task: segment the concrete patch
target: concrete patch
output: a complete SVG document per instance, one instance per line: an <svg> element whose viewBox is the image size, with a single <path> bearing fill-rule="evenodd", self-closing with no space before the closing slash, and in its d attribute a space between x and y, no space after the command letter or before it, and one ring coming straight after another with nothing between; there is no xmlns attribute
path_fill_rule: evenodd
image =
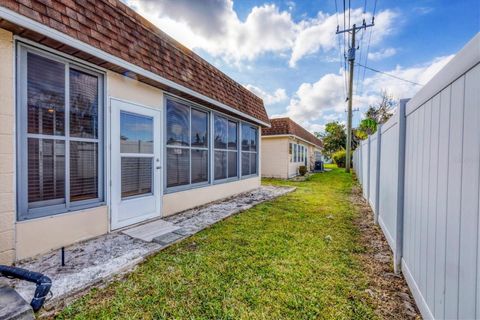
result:
<svg viewBox="0 0 480 320"><path fill-rule="evenodd" d="M130 236L144 241L151 242L155 238L170 233L180 228L169 222L165 221L161 219L157 219L157 220L150 222L145 223L134 227L123 230L122 233L126 234Z"/></svg>
<svg viewBox="0 0 480 320"><path fill-rule="evenodd" d="M172 232L170 233L164 234L153 239L153 242L157 243L163 246L165 246L172 243L177 241L184 237L184 236L181 235L174 232Z"/></svg>

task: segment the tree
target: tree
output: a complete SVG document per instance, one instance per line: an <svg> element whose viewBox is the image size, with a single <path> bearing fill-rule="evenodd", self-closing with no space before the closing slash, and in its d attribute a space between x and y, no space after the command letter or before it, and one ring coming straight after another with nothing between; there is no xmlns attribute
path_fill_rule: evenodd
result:
<svg viewBox="0 0 480 320"><path fill-rule="evenodd" d="M346 129L344 124L341 124L337 121L333 122L325 124L325 131L321 133L315 133L323 142L323 153L326 157L331 158L333 154L337 151L345 148L346 144Z"/></svg>
<svg viewBox="0 0 480 320"><path fill-rule="evenodd" d="M369 134L370 135L376 132L377 128L377 124L376 120L370 118L366 118L361 121L358 127L355 131L355 136L361 140L367 139Z"/></svg>
<svg viewBox="0 0 480 320"><path fill-rule="evenodd" d="M316 132L315 135L323 141L323 155L332 160L332 154L340 150L345 150L346 144L346 137L347 137L345 125L336 121L325 124L325 131L321 133ZM352 150L355 149L358 142L354 135L354 133L352 130Z"/></svg>
<svg viewBox="0 0 480 320"><path fill-rule="evenodd" d="M359 127L355 131L355 136L361 140L366 139L370 135L376 132L378 125L387 122L390 117L392 116L394 111L398 104L397 100L393 98L393 96L389 94L384 90L382 90L380 100L381 101L377 104L370 105L368 109L365 113L365 117L360 123Z"/></svg>

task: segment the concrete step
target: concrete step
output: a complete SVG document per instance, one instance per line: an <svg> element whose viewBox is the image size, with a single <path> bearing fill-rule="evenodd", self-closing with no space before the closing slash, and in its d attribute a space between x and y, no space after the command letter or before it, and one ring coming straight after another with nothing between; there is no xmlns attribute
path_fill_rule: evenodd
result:
<svg viewBox="0 0 480 320"><path fill-rule="evenodd" d="M0 282L0 319L5 320L26 320L35 319L33 311L29 303L22 298L14 289L7 285Z"/></svg>

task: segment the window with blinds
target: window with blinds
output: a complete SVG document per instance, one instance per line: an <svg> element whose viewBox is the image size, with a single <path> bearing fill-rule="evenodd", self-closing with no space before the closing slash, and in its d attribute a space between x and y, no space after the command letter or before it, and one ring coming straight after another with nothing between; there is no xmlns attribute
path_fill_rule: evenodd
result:
<svg viewBox="0 0 480 320"><path fill-rule="evenodd" d="M20 104L18 119L18 132L20 168L18 176L19 193L18 198L19 216L20 220L59 213L87 206L102 201L102 152L101 99L102 75L66 60L21 45L19 52L20 56L19 78L20 82L18 100Z"/></svg>
<svg viewBox="0 0 480 320"><path fill-rule="evenodd" d="M216 181L230 178L236 178L238 175L237 167L238 157L238 126L237 122L230 120L225 117L215 114L214 119L214 178Z"/></svg>
<svg viewBox="0 0 480 320"><path fill-rule="evenodd" d="M241 153L242 167L242 177L252 175L256 175L258 172L257 168L258 158L258 152L257 148L258 140L258 129L255 127L243 122L241 131L242 139Z"/></svg>
<svg viewBox="0 0 480 320"><path fill-rule="evenodd" d="M196 184L209 183L209 113L186 104L172 99L167 99L166 124L166 182L167 188L172 188Z"/></svg>

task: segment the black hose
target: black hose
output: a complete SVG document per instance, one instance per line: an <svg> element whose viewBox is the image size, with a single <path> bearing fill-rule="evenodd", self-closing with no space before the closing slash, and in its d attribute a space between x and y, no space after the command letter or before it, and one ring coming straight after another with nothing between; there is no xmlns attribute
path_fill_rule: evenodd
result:
<svg viewBox="0 0 480 320"><path fill-rule="evenodd" d="M51 279L41 273L29 271L21 268L15 267L10 266L0 265L0 274L7 277L11 277L35 283L37 285L34 296L30 304L34 312L36 312L42 307L49 292L51 287L52 283Z"/></svg>

